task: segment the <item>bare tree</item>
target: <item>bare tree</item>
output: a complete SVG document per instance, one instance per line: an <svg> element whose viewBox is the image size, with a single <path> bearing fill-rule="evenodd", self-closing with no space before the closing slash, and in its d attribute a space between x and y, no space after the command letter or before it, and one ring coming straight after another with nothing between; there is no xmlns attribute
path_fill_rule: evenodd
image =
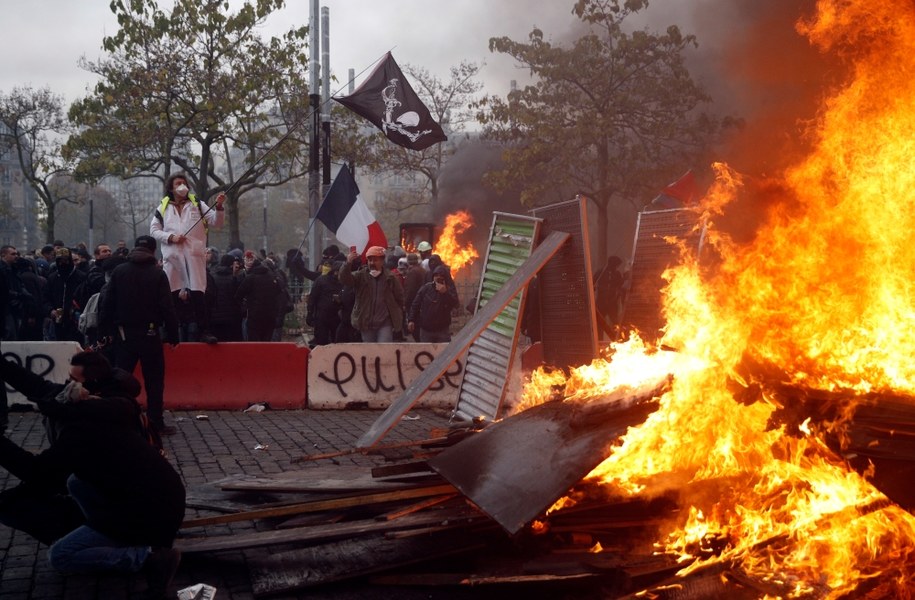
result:
<svg viewBox="0 0 915 600"><path fill-rule="evenodd" d="M55 240L55 209L60 202L76 203L82 200L77 195L80 189L69 186L54 187L53 182L56 177L71 172L72 164L61 151L70 129L63 107L63 98L46 87L36 90L30 87L16 87L8 94L0 94L0 149L11 151L15 154L24 178L35 192L43 206L47 242Z"/></svg>

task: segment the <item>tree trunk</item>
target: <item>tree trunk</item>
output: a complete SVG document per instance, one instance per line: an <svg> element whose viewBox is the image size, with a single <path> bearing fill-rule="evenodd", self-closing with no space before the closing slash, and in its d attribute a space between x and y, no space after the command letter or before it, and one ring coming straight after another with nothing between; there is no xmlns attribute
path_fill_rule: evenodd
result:
<svg viewBox="0 0 915 600"><path fill-rule="evenodd" d="M240 227L238 205L238 192L234 189L227 195L226 206L226 215L228 219L229 231L229 245L231 246L240 240Z"/></svg>
<svg viewBox="0 0 915 600"><path fill-rule="evenodd" d="M52 244L55 238L55 205L46 198L42 198L47 210L46 231L46 244Z"/></svg>

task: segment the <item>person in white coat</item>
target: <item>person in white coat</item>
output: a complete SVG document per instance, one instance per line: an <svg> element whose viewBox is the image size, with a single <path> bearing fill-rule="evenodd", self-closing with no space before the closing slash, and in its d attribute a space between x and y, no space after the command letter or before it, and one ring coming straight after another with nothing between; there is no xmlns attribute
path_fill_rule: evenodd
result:
<svg viewBox="0 0 915 600"><path fill-rule="evenodd" d="M215 204L210 209L190 191L187 176L180 172L170 176L165 183L165 196L155 211L150 224L150 234L158 241L163 257L163 268L168 278L176 307L179 299L190 297L193 306L199 334L199 340L208 343L215 343L218 339L209 332L205 295L207 282L206 265L207 235L210 227L221 227L224 222L225 193L217 195Z"/></svg>

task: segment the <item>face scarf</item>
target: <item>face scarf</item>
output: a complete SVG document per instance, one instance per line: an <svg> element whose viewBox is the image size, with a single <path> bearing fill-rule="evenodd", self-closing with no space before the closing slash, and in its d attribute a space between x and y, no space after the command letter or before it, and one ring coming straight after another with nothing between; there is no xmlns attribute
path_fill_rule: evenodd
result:
<svg viewBox="0 0 915 600"><path fill-rule="evenodd" d="M58 394L55 398L59 403L65 404L74 401L78 401L82 398L84 389L82 383L75 381L70 381Z"/></svg>

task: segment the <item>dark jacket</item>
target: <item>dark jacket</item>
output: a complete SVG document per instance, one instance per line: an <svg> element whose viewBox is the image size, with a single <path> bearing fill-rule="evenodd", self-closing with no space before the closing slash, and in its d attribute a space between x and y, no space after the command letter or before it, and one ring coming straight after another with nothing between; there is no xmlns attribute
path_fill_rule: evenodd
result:
<svg viewBox="0 0 915 600"><path fill-rule="evenodd" d="M99 319L100 335L115 335L121 327L126 335L142 335L149 331L151 327L157 329L164 324L166 331L166 339L173 344L178 343L178 323L167 275L157 266L155 255L144 248L134 248L128 256L128 261L118 267L113 271L105 292L101 297Z"/></svg>
<svg viewBox="0 0 915 600"><path fill-rule="evenodd" d="M451 324L451 311L460 305L456 289L453 285L445 284L446 288L444 293L438 292L435 288L435 282L424 284L419 291L410 309L408 322L415 322L422 330L438 332L449 328Z"/></svg>
<svg viewBox="0 0 915 600"><path fill-rule="evenodd" d="M28 314L29 310L29 306L34 300L23 284L19 273L5 262L0 260L0 277L5 278L8 295L6 307L8 313L13 315L17 322Z"/></svg>
<svg viewBox="0 0 915 600"><path fill-rule="evenodd" d="M405 275L404 284L405 309L408 313L419 290L425 284L425 270L421 265L417 264L409 267Z"/></svg>
<svg viewBox="0 0 915 600"><path fill-rule="evenodd" d="M75 294L75 300L81 309L85 307L90 297L96 293L100 292L106 281L105 274L103 267L104 261L98 261L88 270L86 279L77 290Z"/></svg>
<svg viewBox="0 0 915 600"><path fill-rule="evenodd" d="M309 293L306 318L306 322L311 325L319 320L329 324L333 323L335 328L338 320L343 286L338 279L336 273L332 272L318 277Z"/></svg>
<svg viewBox="0 0 915 600"><path fill-rule="evenodd" d="M141 390L140 383L132 375L121 369L113 368L111 378L84 384L94 397L79 402L63 403L57 401L56 396L65 388L65 384L52 382L9 360L0 360L0 380L25 396L27 400L36 404L40 412L44 415L47 434L50 443L55 443L57 435L64 423L84 418L88 418L111 427L121 427L142 434L140 417L141 409L136 399Z"/></svg>
<svg viewBox="0 0 915 600"><path fill-rule="evenodd" d="M56 442L48 449L35 456L5 438L0 438L0 460L9 472L26 484L53 492L72 474L91 486L107 501L108 509L87 515L87 526L127 545L171 546L184 517L185 507L185 491L181 478L160 452L134 431L89 419L68 422L61 430Z"/></svg>
<svg viewBox="0 0 915 600"><path fill-rule="evenodd" d="M135 399L140 391L140 383L126 371L115 369L107 379L83 384L94 396L81 401L59 402L56 397L66 385L44 379L12 361L4 360L0 362L0 379L36 403L44 416L50 449L36 456L5 439L0 439L0 465L21 480L19 486L0 493L0 511L8 524L20 528L48 545L84 523L124 543L162 546L171 544L184 512L184 490L179 477L143 434L140 418L140 406ZM113 505L100 515L94 514L87 519L66 495L66 482L71 473L97 488Z"/></svg>
<svg viewBox="0 0 915 600"><path fill-rule="evenodd" d="M281 300L285 304L280 285L276 280L275 275L265 266L259 265L254 267L248 272L238 288L235 297L238 302L245 301L248 319L263 322L269 320L274 322L280 309Z"/></svg>
<svg viewBox="0 0 915 600"><path fill-rule="evenodd" d="M48 294L45 298L45 315L50 314L51 311L60 308L64 310L60 321L57 325L57 340L71 340L82 341L82 337L77 328L77 319L74 311L75 307L73 302L76 296L76 291L86 278L86 274L75 268L68 273L64 273L58 266L57 270L48 275Z"/></svg>
<svg viewBox="0 0 915 600"><path fill-rule="evenodd" d="M20 329L18 337L21 340L42 340L42 325L45 314L43 297L45 298L47 291L47 280L37 274L35 267L29 260L21 257L14 263L13 269L20 280L26 293L22 298L24 301L20 324Z"/></svg>
<svg viewBox="0 0 915 600"><path fill-rule="evenodd" d="M241 323L243 315L241 304L236 298L236 293L240 285L240 281L233 273L231 266L220 266L212 272L215 290L215 303L210 315L211 324Z"/></svg>
<svg viewBox="0 0 915 600"><path fill-rule="evenodd" d="M339 272L339 278L343 285L352 285L355 291L356 299L351 319L352 326L360 331L368 329L373 315L374 305L374 291L373 287L374 279L369 272L368 266L363 267L357 271L352 273L346 264ZM404 311L403 306L403 288L398 278L393 275L389 270L383 269L379 278L384 284L384 299L392 324L394 333L402 332Z"/></svg>

